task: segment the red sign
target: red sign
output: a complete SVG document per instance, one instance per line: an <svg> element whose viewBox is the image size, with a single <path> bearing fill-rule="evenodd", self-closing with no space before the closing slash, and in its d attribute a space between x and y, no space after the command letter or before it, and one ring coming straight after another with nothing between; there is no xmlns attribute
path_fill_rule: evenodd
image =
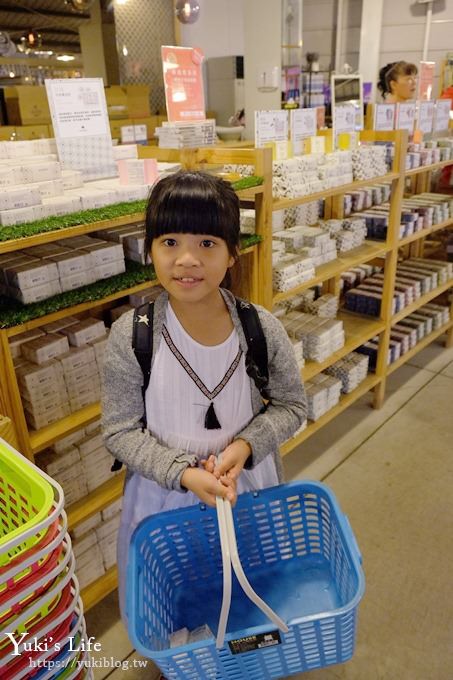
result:
<svg viewBox="0 0 453 680"><path fill-rule="evenodd" d="M162 46L161 51L163 66L163 72L168 120L172 122L189 122L205 120L205 107L201 64L204 58L203 52L197 48Z"/></svg>
<svg viewBox="0 0 453 680"><path fill-rule="evenodd" d="M424 101L430 100L432 97L433 86L435 71L435 62L421 61L420 63L418 79L419 79L418 86L418 99Z"/></svg>

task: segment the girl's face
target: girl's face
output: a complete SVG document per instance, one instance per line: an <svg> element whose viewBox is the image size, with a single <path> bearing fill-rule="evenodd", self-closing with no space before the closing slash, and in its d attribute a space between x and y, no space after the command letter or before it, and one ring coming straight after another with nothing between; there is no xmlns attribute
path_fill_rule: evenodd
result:
<svg viewBox="0 0 453 680"><path fill-rule="evenodd" d="M390 82L391 92L394 97L399 101L404 101L414 99L416 96L416 89L417 77L414 75L402 75L397 77L397 79Z"/></svg>
<svg viewBox="0 0 453 680"><path fill-rule="evenodd" d="M183 302L201 302L216 294L228 268L234 265L235 259L230 254L226 243L222 238L209 235L170 233L154 239L151 248L151 258L160 283L174 299Z"/></svg>

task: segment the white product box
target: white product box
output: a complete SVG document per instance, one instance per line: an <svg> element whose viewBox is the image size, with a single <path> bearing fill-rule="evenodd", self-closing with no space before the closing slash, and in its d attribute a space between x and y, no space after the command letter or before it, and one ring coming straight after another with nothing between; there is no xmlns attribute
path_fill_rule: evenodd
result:
<svg viewBox="0 0 453 680"><path fill-rule="evenodd" d="M112 477L112 473L109 467L98 472L96 476L92 475L88 478L87 483L88 489L90 493L106 482Z"/></svg>
<svg viewBox="0 0 453 680"><path fill-rule="evenodd" d="M95 376L98 382L98 367L96 361L80 367L74 370L65 372L64 379L68 390L68 394L71 398L73 394L76 394L79 389L84 388L87 383Z"/></svg>
<svg viewBox="0 0 453 680"><path fill-rule="evenodd" d="M0 211L0 222L2 226L11 226L24 223L31 222L41 217L36 217L34 207L26 207L12 210L4 210Z"/></svg>
<svg viewBox="0 0 453 680"><path fill-rule="evenodd" d="M90 404L99 399L100 395L100 380L99 378L97 364L94 364L94 372L91 378L81 381L77 384L70 379L66 381L67 393L71 404L72 410L77 410L86 405Z"/></svg>
<svg viewBox="0 0 453 680"><path fill-rule="evenodd" d="M22 177L25 184L35 183L41 181L58 180L61 176L61 167L59 162L55 161L50 161L42 163L35 162L22 166Z"/></svg>
<svg viewBox="0 0 453 680"><path fill-rule="evenodd" d="M61 287L63 293L70 290L74 290L93 283L93 272L88 269L76 272L70 275L65 275L61 280Z"/></svg>
<svg viewBox="0 0 453 680"><path fill-rule="evenodd" d="M68 351L69 349L69 345L67 337L55 334L49 334L37 338L23 344L22 349L23 356L30 361L38 364L42 364L47 362Z"/></svg>
<svg viewBox="0 0 453 680"><path fill-rule="evenodd" d="M99 265L97 265L94 269L97 280L102 280L118 274L126 272L124 257L123 255L123 259L110 262Z"/></svg>
<svg viewBox="0 0 453 680"><path fill-rule="evenodd" d="M44 243L27 249L27 254L39 259L46 259L60 254L67 253L71 252L70 249L59 243Z"/></svg>
<svg viewBox="0 0 453 680"><path fill-rule="evenodd" d="M94 349L89 346L85 346L81 347L71 347L67 353L58 357L58 359L64 372L68 372L91 363L95 361L95 356Z"/></svg>
<svg viewBox="0 0 453 680"><path fill-rule="evenodd" d="M67 336L70 345L72 346L79 347L105 335L106 331L104 321L89 317L62 330L62 333Z"/></svg>
<svg viewBox="0 0 453 680"><path fill-rule="evenodd" d="M96 528L96 533L99 541L105 540L109 536L117 534L120 524L121 513L117 513L104 522Z"/></svg>
<svg viewBox="0 0 453 680"><path fill-rule="evenodd" d="M70 250L65 253L59 254L49 257L57 266L60 279L71 276L78 273L83 272L90 268L91 264L89 255L79 251Z"/></svg>
<svg viewBox="0 0 453 680"><path fill-rule="evenodd" d="M84 471L79 462L78 466L70 466L62 469L56 477L57 481L64 487L81 485L84 489L86 485L86 480L85 476Z"/></svg>
<svg viewBox="0 0 453 680"><path fill-rule="evenodd" d="M106 189L91 189L86 187L86 184L83 188L66 191L66 195L75 197L80 201L82 210L98 209L115 203L116 201L116 195L114 191Z"/></svg>
<svg viewBox="0 0 453 680"><path fill-rule="evenodd" d="M60 454L66 450L79 442L84 436L84 429L79 429L55 442L52 447L53 451L58 454Z"/></svg>
<svg viewBox="0 0 453 680"><path fill-rule="evenodd" d="M71 528L70 533L74 539L79 538L83 536L88 532L93 530L102 522L101 513L97 513L86 520L73 528Z"/></svg>
<svg viewBox="0 0 453 680"><path fill-rule="evenodd" d="M43 217L60 216L80 211L81 209L81 200L75 196L70 196L67 192L62 196L56 196L56 197L41 199L46 213Z"/></svg>
<svg viewBox="0 0 453 680"><path fill-rule="evenodd" d="M112 457L105 447L101 446L93 451L88 455L82 458L86 479L90 477L94 478L103 476L106 472L109 476L112 464Z"/></svg>
<svg viewBox="0 0 453 680"><path fill-rule="evenodd" d="M96 434L101 431L101 419L99 418L94 421L85 427L85 434L87 435Z"/></svg>
<svg viewBox="0 0 453 680"><path fill-rule="evenodd" d="M40 204L41 202L41 195L37 189L31 189L26 186L15 186L10 188L4 188L0 194L0 211L14 210Z"/></svg>
<svg viewBox="0 0 453 680"><path fill-rule="evenodd" d="M122 144L120 145L113 146L113 157L115 161L117 160L130 159L128 158L134 159L138 158L138 148L136 144Z"/></svg>
<svg viewBox="0 0 453 680"><path fill-rule="evenodd" d="M15 181L14 172L12 168L6 165L0 165L0 187L4 187L14 185Z"/></svg>
<svg viewBox="0 0 453 680"><path fill-rule="evenodd" d="M105 569L111 568L117 561L117 541L115 536L115 540L102 541L99 545L102 553Z"/></svg>
<svg viewBox="0 0 453 680"><path fill-rule="evenodd" d="M52 411L47 411L42 414L33 414L26 410L25 413L27 421L32 429L38 430L51 424L69 415L70 413L69 408L63 403Z"/></svg>
<svg viewBox="0 0 453 680"><path fill-rule="evenodd" d="M42 416L53 411L61 406L63 406L65 410L68 403L67 395L63 393L58 393L58 391L51 391L44 395L35 393L35 394L32 400L28 400L22 395L23 406L26 411L34 416Z"/></svg>
<svg viewBox="0 0 453 680"><path fill-rule="evenodd" d="M61 330L79 322L79 318L72 316L68 316L50 323L42 326L41 330L47 333L57 333L61 331Z"/></svg>
<svg viewBox="0 0 453 680"><path fill-rule="evenodd" d="M22 397L29 402L36 402L42 399L48 399L49 397L57 395L61 400L67 402L68 396L65 382L62 374L57 374L54 381L41 385L32 385L29 389L23 385L19 384L19 389ZM25 364L21 364L22 366L27 365L29 366L34 364L30 364L24 359Z"/></svg>
<svg viewBox="0 0 453 680"><path fill-rule="evenodd" d="M78 449L74 446L71 446L59 454L52 450L47 450L40 455L40 464L49 476L56 476L68 467L76 467L80 462L80 457Z"/></svg>
<svg viewBox="0 0 453 680"><path fill-rule="evenodd" d="M116 501L112 503L101 511L102 518L105 522L110 519L117 514L121 512L123 500L122 497Z"/></svg>
<svg viewBox="0 0 453 680"><path fill-rule="evenodd" d="M103 447L103 440L101 432L97 432L90 436L86 436L78 445L79 451L82 459L88 456L98 449Z"/></svg>
<svg viewBox="0 0 453 680"><path fill-rule="evenodd" d="M39 365L31 363L27 363L17 368L16 373L18 380L20 386L26 388L30 393L36 388L47 386L50 384L58 384L62 377L63 373L60 361L53 360L45 364Z"/></svg>
<svg viewBox="0 0 453 680"><path fill-rule="evenodd" d="M24 289L45 284L58 278L58 270L55 263L47 261L37 260L22 264L8 266L3 270L8 284L17 288Z"/></svg>
<svg viewBox="0 0 453 680"><path fill-rule="evenodd" d="M89 550L79 556L76 562L76 573L81 589L85 588L85 587L102 576L105 572L104 564L102 558L102 554L99 546L95 545Z"/></svg>
<svg viewBox="0 0 453 680"><path fill-rule="evenodd" d="M72 413L84 408L100 400L100 389L99 385L90 390L83 393L79 392L76 395L69 399L70 408Z"/></svg>
<svg viewBox="0 0 453 680"><path fill-rule="evenodd" d="M9 295L14 298L25 304L29 304L40 301L61 293L60 281L57 279L47 283L32 287L21 289L10 286L9 289Z"/></svg>
<svg viewBox="0 0 453 680"><path fill-rule="evenodd" d="M92 531L87 533L82 537L74 541L72 545L74 555L76 559L86 551L92 548L98 543L97 537L95 531Z"/></svg>
<svg viewBox="0 0 453 680"><path fill-rule="evenodd" d="M16 358L21 355L21 345L24 343L29 342L45 335L43 329L37 328L19 334L10 338L9 343L10 350L12 358Z"/></svg>
<svg viewBox="0 0 453 680"><path fill-rule="evenodd" d="M116 193L118 202L129 202L139 200L147 200L152 185L144 184L139 185L124 185L120 186L116 189Z"/></svg>
<svg viewBox="0 0 453 680"><path fill-rule="evenodd" d="M63 186L65 192L70 190L79 188L83 186L83 177L81 171L69 170L62 170L61 175L61 179Z"/></svg>
<svg viewBox="0 0 453 680"><path fill-rule="evenodd" d="M91 256L92 265L97 266L123 259L124 261L124 252L121 244L106 241L101 243L95 243L91 245L87 249Z"/></svg>

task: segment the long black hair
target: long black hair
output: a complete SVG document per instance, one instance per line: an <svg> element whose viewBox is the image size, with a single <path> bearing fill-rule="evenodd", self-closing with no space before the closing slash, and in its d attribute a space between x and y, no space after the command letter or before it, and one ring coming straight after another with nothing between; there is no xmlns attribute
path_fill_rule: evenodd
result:
<svg viewBox="0 0 453 680"><path fill-rule="evenodd" d="M396 81L399 76L404 76L417 75L418 72L417 65L403 61L398 61L389 63L380 69L379 74L379 79L377 85L384 99L387 94L391 94L391 90L390 85L391 81Z"/></svg>
<svg viewBox="0 0 453 680"><path fill-rule="evenodd" d="M156 183L150 194L146 210L145 225L146 229L145 252L149 253L154 239L169 233L184 233L210 235L220 237L226 242L229 254L237 260L240 241L240 219L239 200L235 192L227 182L207 173L195 171L180 171L162 179ZM223 286L229 287L231 283L230 277L226 276Z"/></svg>

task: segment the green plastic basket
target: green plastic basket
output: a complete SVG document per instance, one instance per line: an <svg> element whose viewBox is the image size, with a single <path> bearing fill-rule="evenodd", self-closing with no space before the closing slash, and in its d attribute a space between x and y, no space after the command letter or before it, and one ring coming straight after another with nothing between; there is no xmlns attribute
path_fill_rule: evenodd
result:
<svg viewBox="0 0 453 680"><path fill-rule="evenodd" d="M31 464L20 454L0 438L0 566L6 565L19 554L35 546L47 529L45 521L51 513L54 502L54 490L52 486L40 473L36 467ZM32 531L36 526L36 532Z"/></svg>

